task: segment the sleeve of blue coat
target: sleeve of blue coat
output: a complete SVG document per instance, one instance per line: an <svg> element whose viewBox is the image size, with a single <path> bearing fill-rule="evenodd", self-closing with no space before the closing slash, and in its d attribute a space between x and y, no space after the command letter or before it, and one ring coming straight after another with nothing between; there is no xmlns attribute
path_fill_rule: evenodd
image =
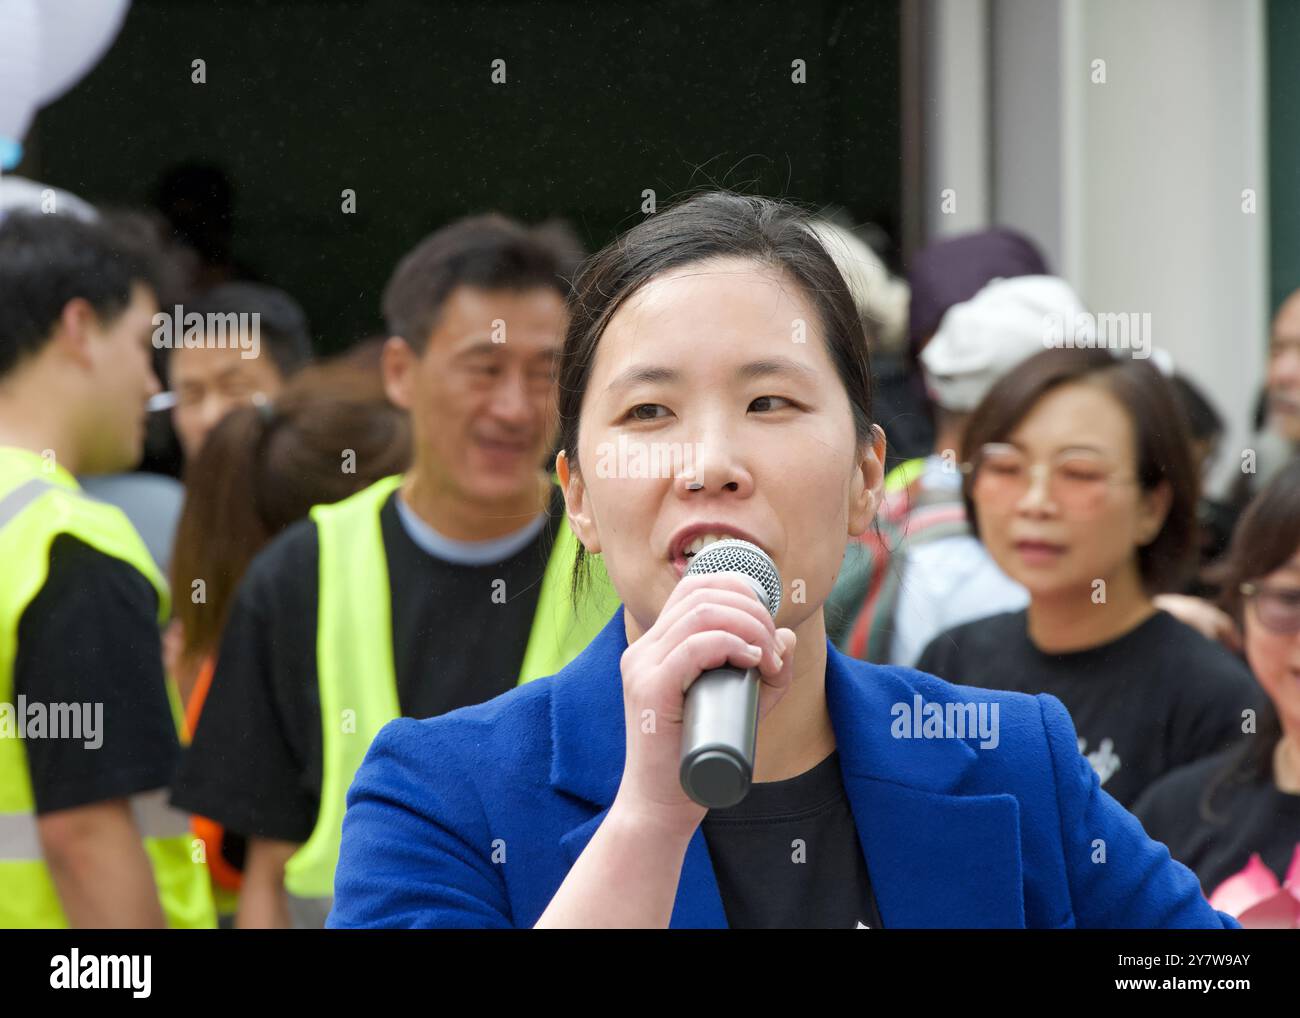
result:
<svg viewBox="0 0 1300 1018"><path fill-rule="evenodd" d="M1061 826L1061 843L1077 928L1187 928L1240 929L1238 922L1228 914L1214 910L1206 900L1194 872L1170 857L1167 847L1148 836L1137 819L1102 789L1094 769L1079 751L1075 729L1066 709L1057 698L1044 694L1038 696L1055 775Z"/></svg>
<svg viewBox="0 0 1300 1018"><path fill-rule="evenodd" d="M335 880L335 897L327 928L510 928L508 901L500 868L491 862L491 838L477 790L459 763L452 739L444 737L436 718L433 722L399 719L388 723L376 736L350 787Z"/></svg>

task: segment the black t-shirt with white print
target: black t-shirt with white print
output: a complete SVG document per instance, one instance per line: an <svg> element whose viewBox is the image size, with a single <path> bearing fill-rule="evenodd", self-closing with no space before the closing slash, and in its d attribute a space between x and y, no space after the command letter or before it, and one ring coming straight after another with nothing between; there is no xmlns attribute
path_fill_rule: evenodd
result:
<svg viewBox="0 0 1300 1018"><path fill-rule="evenodd" d="M1090 761L1105 791L1128 809L1155 780L1178 767L1230 747L1251 736L1243 734L1243 710L1259 710L1265 698L1246 665L1228 650L1161 610L1128 632L1101 646L1063 654L1044 653L1029 639L1025 610L978 619L940 634L927 647L915 667L957 684L1055 696L1068 709L1077 732L1080 750Z"/></svg>
<svg viewBox="0 0 1300 1018"><path fill-rule="evenodd" d="M754 783L745 799L731 808L710 810L701 823L729 925L732 929L777 928L881 928L882 924L840 768L837 750L809 771L783 781Z"/></svg>

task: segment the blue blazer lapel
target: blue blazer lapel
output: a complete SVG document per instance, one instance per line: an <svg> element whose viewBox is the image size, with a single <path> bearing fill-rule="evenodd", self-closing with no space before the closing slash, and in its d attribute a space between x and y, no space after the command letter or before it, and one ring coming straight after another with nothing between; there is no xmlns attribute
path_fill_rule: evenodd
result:
<svg viewBox="0 0 1300 1018"><path fill-rule="evenodd" d="M895 739L891 731L894 704L914 705L918 690L894 671L845 657L827 641L827 702L839 750L843 776L874 892L885 928L1023 928L1025 924L1018 801L1010 794L984 795L957 794L980 751L961 738Z"/></svg>
<svg viewBox="0 0 1300 1018"><path fill-rule="evenodd" d="M912 703L917 689L894 671L845 657L827 640L827 704L838 745L844 781L876 898L886 927L1024 927L1024 914L1017 801L1011 795L958 795L960 784L980 752L960 739L896 740L890 730L894 703ZM592 813L559 839L571 867L605 818L617 792L626 757L620 662L627 645L622 606L589 646L553 679L551 786L590 805ZM697 828L686 853L671 922L673 928L726 928L726 917L703 831Z"/></svg>

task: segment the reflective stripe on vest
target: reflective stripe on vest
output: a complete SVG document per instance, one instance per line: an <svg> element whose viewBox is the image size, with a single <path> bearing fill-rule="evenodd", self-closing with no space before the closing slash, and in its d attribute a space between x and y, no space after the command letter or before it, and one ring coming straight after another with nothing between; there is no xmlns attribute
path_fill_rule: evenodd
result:
<svg viewBox="0 0 1300 1018"><path fill-rule="evenodd" d="M144 544L121 510L83 495L71 474L31 452L0 448L0 556L6 575L0 590L0 702L12 702L18 629L22 615L47 580L50 548L58 534L66 534L133 567L149 581L158 595L160 621L168 609L168 591ZM66 917L42 852L25 750L19 738L0 738L0 927L66 927ZM154 875L164 914L170 927L214 927L215 919L206 866L192 859L187 815L169 807L165 788L134 796L128 800ZM175 701L174 688L168 680L168 699Z"/></svg>
<svg viewBox="0 0 1300 1018"><path fill-rule="evenodd" d="M189 815L169 806L166 788L133 795L128 798L135 825L143 838L168 839L187 835L189 830ZM39 839L37 817L32 813L11 813L0 815L0 861L41 861L43 856Z"/></svg>
<svg viewBox="0 0 1300 1018"><path fill-rule="evenodd" d="M54 484L39 478L32 478L4 496L0 501L0 529L4 528L7 523L15 517L29 504L45 492L56 488Z"/></svg>
<svg viewBox="0 0 1300 1018"><path fill-rule="evenodd" d="M322 790L317 823L307 842L286 862L285 884L294 925L322 926L330 910L348 789L376 733L400 714L392 647L391 596L380 518L382 506L401 483L401 477L389 477L336 504L311 509L318 530L319 576L317 635L317 665L322 726ZM578 543L565 519L561 519L544 574L518 682L554 674L580 653L609 620L619 604L599 557L591 559L591 587L576 615L569 594Z"/></svg>

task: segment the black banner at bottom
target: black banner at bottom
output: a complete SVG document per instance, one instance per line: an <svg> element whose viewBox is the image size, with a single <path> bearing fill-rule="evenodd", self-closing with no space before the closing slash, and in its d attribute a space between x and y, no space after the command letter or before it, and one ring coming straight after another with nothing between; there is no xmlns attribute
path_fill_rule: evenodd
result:
<svg viewBox="0 0 1300 1018"><path fill-rule="evenodd" d="M297 1004L396 1003L396 996L428 995L430 1005L466 1006L465 993L479 993L488 1008L513 994L554 1005L613 982L642 1004L648 993L670 1001L676 982L707 995L712 982L774 994L787 992L834 1007L826 992L889 994L893 1008L910 1000L928 1013L936 1002L984 1002L1034 993L1040 1003L1058 1000L1074 1003L1127 996L1166 997L1182 1006L1198 996L1221 1006L1274 1001L1294 1006L1299 938L1284 931L859 931L732 931L203 931L0 931L0 973L6 1001L96 1007L110 999L138 1006L154 1004L249 1005L283 999Z"/></svg>

